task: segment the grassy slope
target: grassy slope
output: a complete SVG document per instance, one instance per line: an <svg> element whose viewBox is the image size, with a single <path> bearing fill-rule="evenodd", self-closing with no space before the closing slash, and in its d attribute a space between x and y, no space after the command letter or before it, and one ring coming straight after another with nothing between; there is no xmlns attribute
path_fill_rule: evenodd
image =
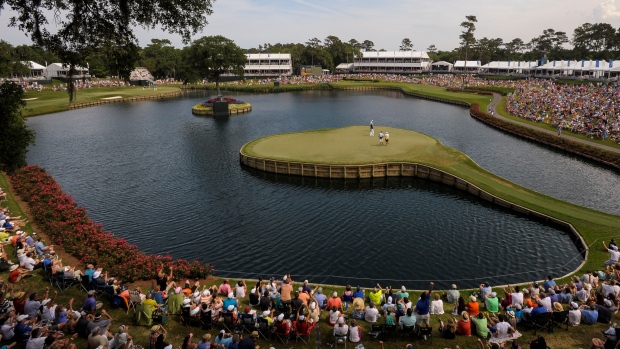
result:
<svg viewBox="0 0 620 349"><path fill-rule="evenodd" d="M59 91L45 90L41 92L28 90L24 95L24 99L38 98L34 100L26 100L26 106L22 113L24 117L46 114L68 110L69 104L69 98L66 91ZM88 89L82 89L77 91L75 103L79 103L95 101L110 97L120 96L124 98L160 94L177 91L179 87L173 86L158 86L157 91L136 86L129 86L125 87L100 87Z"/></svg>

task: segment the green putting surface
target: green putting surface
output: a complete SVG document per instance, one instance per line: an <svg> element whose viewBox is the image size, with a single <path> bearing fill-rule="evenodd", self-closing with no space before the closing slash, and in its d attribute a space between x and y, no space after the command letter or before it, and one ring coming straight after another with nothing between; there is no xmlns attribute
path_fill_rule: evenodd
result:
<svg viewBox="0 0 620 349"><path fill-rule="evenodd" d="M434 158L440 160L444 165L453 164L461 160L457 153L433 138L417 132L403 129L379 126L375 126L375 135L371 137L369 133L369 126L353 126L336 129L329 129L273 135L250 142L243 149L244 153L251 156L269 159L296 162L332 164L369 164L385 162L426 162ZM380 145L378 136L380 131L389 133L389 145ZM441 153L440 159L436 158Z"/></svg>

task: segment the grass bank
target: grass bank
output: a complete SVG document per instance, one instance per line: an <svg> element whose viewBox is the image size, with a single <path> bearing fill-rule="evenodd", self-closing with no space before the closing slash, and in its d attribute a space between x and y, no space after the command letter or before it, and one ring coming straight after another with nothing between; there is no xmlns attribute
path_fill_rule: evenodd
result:
<svg viewBox="0 0 620 349"><path fill-rule="evenodd" d="M162 94L179 90L178 86L169 86L161 85L157 87L157 91L147 88L144 89L139 86L109 87L96 87L85 89L77 90L75 103L81 103L99 101L105 98L128 98ZM47 89L42 91L28 90L24 94L24 98L26 105L21 114L25 117L47 114L69 110L69 99L67 91L54 91Z"/></svg>

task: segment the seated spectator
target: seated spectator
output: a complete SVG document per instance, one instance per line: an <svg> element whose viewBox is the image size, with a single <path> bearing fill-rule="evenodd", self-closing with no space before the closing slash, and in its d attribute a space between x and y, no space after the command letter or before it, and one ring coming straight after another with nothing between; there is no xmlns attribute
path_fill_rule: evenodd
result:
<svg viewBox="0 0 620 349"><path fill-rule="evenodd" d="M214 341L217 345L222 346L227 349L232 342L233 338L231 333L226 333L226 331L225 330L221 330L215 338Z"/></svg>
<svg viewBox="0 0 620 349"><path fill-rule="evenodd" d="M365 299L365 291L361 289L362 288L358 285L356 288L356 290L353 294L354 299L357 298Z"/></svg>
<svg viewBox="0 0 620 349"><path fill-rule="evenodd" d="M322 287L317 286L315 289L315 293L314 291L313 296L319 307L319 308L324 309L327 303L327 299L325 295L322 292Z"/></svg>
<svg viewBox="0 0 620 349"><path fill-rule="evenodd" d="M499 322L496 323L495 326L497 330L494 334L494 337L501 338L506 338L506 339L510 338L510 336L516 332L515 328L510 325L506 320L505 316L503 314L499 314L498 316Z"/></svg>
<svg viewBox="0 0 620 349"><path fill-rule="evenodd" d="M572 302L573 298L573 294L572 294L569 286L566 286L562 291L561 293L557 294L557 301L560 303L565 304L569 304Z"/></svg>
<svg viewBox="0 0 620 349"><path fill-rule="evenodd" d="M476 330L476 334L481 338L485 339L487 338L489 333L487 320L483 313L479 313L477 316L473 317L470 318L471 324L472 322L475 326Z"/></svg>
<svg viewBox="0 0 620 349"><path fill-rule="evenodd" d="M101 328L99 327L94 327L90 333L89 334L88 338L89 348L96 348L100 346L103 346L103 348L108 348L109 344L109 341L107 337L101 334Z"/></svg>
<svg viewBox="0 0 620 349"><path fill-rule="evenodd" d="M446 295L447 301L449 304L456 305L460 296L460 292L457 289L457 285L453 284L452 283L452 287L449 291L448 290Z"/></svg>
<svg viewBox="0 0 620 349"><path fill-rule="evenodd" d="M284 314L279 314L276 320L275 327L276 334L277 333L284 334L288 334L292 332L293 327L292 323L290 319L284 319Z"/></svg>
<svg viewBox="0 0 620 349"><path fill-rule="evenodd" d="M150 292L146 294L146 298L142 303L142 305L146 306L150 306L152 311L153 311L157 308L158 304L152 297L152 292L151 294Z"/></svg>
<svg viewBox="0 0 620 349"><path fill-rule="evenodd" d="M588 324L590 325L596 323L598 319L598 312L596 304L592 302L588 305L582 305L579 309L581 310L582 316L581 320L584 324Z"/></svg>
<svg viewBox="0 0 620 349"><path fill-rule="evenodd" d="M35 246L36 254L40 256L44 254L45 253L49 253L50 255L54 255L55 253L54 248L53 250L53 245L45 246L44 241L43 243L42 237L38 237L37 241L34 246Z"/></svg>
<svg viewBox="0 0 620 349"><path fill-rule="evenodd" d="M463 311L461 315L461 319L458 321L457 326L457 333L462 336L471 336L471 325L470 320L469 313L465 311Z"/></svg>
<svg viewBox="0 0 620 349"><path fill-rule="evenodd" d="M369 322L370 323L375 323L380 315L378 309L376 309L374 302L371 301L369 305L369 306L366 307L365 312L365 321Z"/></svg>
<svg viewBox="0 0 620 349"><path fill-rule="evenodd" d="M606 305L604 305L596 304L596 308L598 313L597 322L607 324L611 323L613 313L610 308ZM604 300L610 303L612 302L608 300Z"/></svg>
<svg viewBox="0 0 620 349"><path fill-rule="evenodd" d="M160 289L160 287L159 285L155 285L153 290L149 293L151 295L151 299L153 300L159 305L164 303L164 299L163 294Z"/></svg>
<svg viewBox="0 0 620 349"><path fill-rule="evenodd" d="M361 341L362 339L362 326L358 325L355 319L353 319L350 326L349 327L349 341L353 343L357 343Z"/></svg>
<svg viewBox="0 0 620 349"><path fill-rule="evenodd" d="M82 310L88 313L94 314L98 306L95 296L96 291L95 290L92 290L88 291L87 296L85 300L83 305Z"/></svg>
<svg viewBox="0 0 620 349"><path fill-rule="evenodd" d="M20 269L18 265L12 265L9 270L10 270L8 281L12 283L16 283L20 281L24 278L27 277L32 276L28 270L26 269L21 268Z"/></svg>
<svg viewBox="0 0 620 349"><path fill-rule="evenodd" d="M23 264L22 262L24 268L30 271L33 271L34 269L38 269L43 267L43 263L40 260L32 258L33 254L31 252L27 252L29 253L26 253L26 257L23 261Z"/></svg>
<svg viewBox="0 0 620 349"><path fill-rule="evenodd" d="M475 296L471 295L473 296L470 296L470 300L467 304L467 310L469 314L470 317L476 316L479 312L479 305Z"/></svg>
<svg viewBox="0 0 620 349"><path fill-rule="evenodd" d="M386 313L388 308L391 307L394 311L395 307L395 303L394 305L392 296L388 296L386 302L382 307L382 309L384 314Z"/></svg>
<svg viewBox="0 0 620 349"><path fill-rule="evenodd" d="M33 329L30 325L36 325L36 318L29 319L27 315L19 315L16 319L16 324L14 330L14 339L17 341L24 341L28 340Z"/></svg>
<svg viewBox="0 0 620 349"><path fill-rule="evenodd" d="M543 282L542 287L543 287L545 292L549 292L550 288L551 289L555 290L556 286L557 286L551 275L548 275L545 281Z"/></svg>
<svg viewBox="0 0 620 349"><path fill-rule="evenodd" d="M499 311L499 300L498 300L496 292L490 292L492 293L486 295L485 302L485 306L487 310L488 311L492 313L498 313Z"/></svg>
<svg viewBox="0 0 620 349"><path fill-rule="evenodd" d="M308 315L310 318L314 323L318 323L320 319L321 311L316 302L315 301L311 301L309 307L309 313Z"/></svg>
<svg viewBox="0 0 620 349"><path fill-rule="evenodd" d="M224 309L228 309L228 308L231 304L234 308L238 308L238 304L237 300L234 299L234 295L233 292L229 292L227 297L228 298L223 301L223 305Z"/></svg>
<svg viewBox="0 0 620 349"><path fill-rule="evenodd" d="M353 315L352 315L354 319L364 319L364 313L365 307L364 300L363 298L355 297L353 301L352 308L353 306Z"/></svg>
<svg viewBox="0 0 620 349"><path fill-rule="evenodd" d="M258 287L254 287L256 288L251 289L249 296L249 304L252 306L259 306L260 304L260 297L261 299L260 292L260 288ZM208 290L206 290L202 292L204 293L205 291L208 292ZM209 301L207 304L208 304L211 302Z"/></svg>
<svg viewBox="0 0 620 349"><path fill-rule="evenodd" d="M482 284L480 284L480 289L479 287L480 293L480 300L484 302L486 296L492 292L492 289L489 282L486 282ZM470 316L475 316L470 313Z"/></svg>
<svg viewBox="0 0 620 349"><path fill-rule="evenodd" d="M95 327L100 327L101 331L101 334L111 339L112 335L108 330L109 326L113 320L111 316L103 309L100 313L95 313L93 320L88 323L87 328L89 332L92 332ZM104 316L108 319L102 319L102 316Z"/></svg>
<svg viewBox="0 0 620 349"><path fill-rule="evenodd" d="M229 295L232 291L232 289L230 285L229 284L229 279L225 279L223 283L220 286L217 293L219 295L225 295L223 296Z"/></svg>
<svg viewBox="0 0 620 349"><path fill-rule="evenodd" d="M546 310L550 312L553 311L552 302L550 297L546 297L548 296L543 292L542 291L539 295L540 298L538 303L539 307L540 305L544 306Z"/></svg>
<svg viewBox="0 0 620 349"><path fill-rule="evenodd" d="M409 293L406 291L406 287L405 286L401 286L401 290L395 295L397 295L396 302L397 302L401 299L402 299L406 297L408 298L409 297Z"/></svg>
<svg viewBox="0 0 620 349"><path fill-rule="evenodd" d="M369 300L375 304L381 304L382 300L383 292L381 287L377 282L377 287L374 288L369 294Z"/></svg>
<svg viewBox="0 0 620 349"><path fill-rule="evenodd" d="M309 333L316 326L316 322L312 321L311 319L307 317L303 314L299 314L299 312L298 311L297 318L297 319L294 324L296 332L303 335Z"/></svg>
<svg viewBox="0 0 620 349"><path fill-rule="evenodd" d="M331 326L335 326L338 320L338 319L341 315L341 313L335 305L329 312L328 323Z"/></svg>
<svg viewBox="0 0 620 349"><path fill-rule="evenodd" d="M238 299L244 299L246 295L247 289L247 287L244 280L240 280L235 287L235 298Z"/></svg>
<svg viewBox="0 0 620 349"><path fill-rule="evenodd" d="M413 315L413 310L414 309L411 308L407 309L406 315L400 317L399 320L399 325L401 329L406 326L407 327L415 327L415 326L417 322L417 318L414 313Z"/></svg>
<svg viewBox="0 0 620 349"><path fill-rule="evenodd" d="M339 317L337 323L334 327L333 335L336 336L347 336L348 332L348 326L345 322L345 320L343 317Z"/></svg>
<svg viewBox="0 0 620 349"><path fill-rule="evenodd" d="M308 281L309 280L304 280L302 287L301 285L302 290L299 292L304 292L308 294L308 295L312 294L313 291L311 287L309 286Z"/></svg>
<svg viewBox="0 0 620 349"><path fill-rule="evenodd" d="M442 338L447 339L455 339L457 331L457 322L455 318L451 316L448 318L448 322L449 323L445 324L442 319L439 319L440 324L439 329L440 333L442 334Z"/></svg>
<svg viewBox="0 0 620 349"><path fill-rule="evenodd" d="M393 311L393 307L388 307L385 314L385 325L396 325L396 319L395 315Z"/></svg>
<svg viewBox="0 0 620 349"><path fill-rule="evenodd" d="M327 304L326 308L328 309L332 309L335 307L340 311L344 311L342 300L339 298L337 292L333 292L332 297L331 297L327 300Z"/></svg>
<svg viewBox="0 0 620 349"><path fill-rule="evenodd" d="M434 299L431 303L431 309L430 314L436 315L440 315L444 314L443 302L440 298L440 297L439 293L435 293L434 298Z"/></svg>
<svg viewBox="0 0 620 349"><path fill-rule="evenodd" d="M467 305L463 297L462 296L458 298L457 306L455 308L453 312L453 314L458 315L462 314L463 311L467 311Z"/></svg>
<svg viewBox="0 0 620 349"><path fill-rule="evenodd" d="M349 305L353 302L353 293L351 285L347 285L344 292L343 293L342 297L343 307L344 310L348 310Z"/></svg>
<svg viewBox="0 0 620 349"><path fill-rule="evenodd" d="M25 302L24 309L23 313L30 318L34 318L38 317L41 306L41 300L48 299L49 291L49 287L46 287L46 291L43 298L41 299L38 298L38 294L35 292L30 294L29 299Z"/></svg>

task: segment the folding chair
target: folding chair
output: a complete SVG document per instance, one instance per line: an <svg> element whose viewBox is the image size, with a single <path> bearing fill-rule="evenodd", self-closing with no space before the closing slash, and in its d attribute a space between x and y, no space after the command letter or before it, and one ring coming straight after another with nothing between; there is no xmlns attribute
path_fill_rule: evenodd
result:
<svg viewBox="0 0 620 349"><path fill-rule="evenodd" d="M338 344L344 344L345 349L346 349L346 345L348 338L349 331L347 329L347 333L346 334L341 336L339 335L334 335L335 343L335 348L339 347L338 346Z"/></svg>
<svg viewBox="0 0 620 349"><path fill-rule="evenodd" d="M132 309L136 312L136 305L141 303L142 301L140 294L137 290L129 290L130 298L128 301L128 305L127 312L128 313L130 309Z"/></svg>
<svg viewBox="0 0 620 349"><path fill-rule="evenodd" d="M247 331L248 333L252 333L256 328L254 316L250 314L242 314L240 318L240 322L242 327L242 331Z"/></svg>
<svg viewBox="0 0 620 349"><path fill-rule="evenodd" d="M126 305L126 300L122 297L119 295L117 294L113 296L111 303L111 308L120 308Z"/></svg>
<svg viewBox="0 0 620 349"><path fill-rule="evenodd" d="M380 339L382 337L384 325L376 324L371 324L371 329L369 333L370 335L371 336L376 339Z"/></svg>
<svg viewBox="0 0 620 349"><path fill-rule="evenodd" d="M543 312L545 313L540 313L533 316L531 316L530 320L525 322L526 325L532 328L534 328L534 334L536 335L539 330L549 330L549 326L551 321L551 317L552 313L548 312Z"/></svg>
<svg viewBox="0 0 620 349"><path fill-rule="evenodd" d="M308 345L310 340L310 337L314 328L314 324L312 325L308 325L307 323L303 322L295 321L295 338L296 344L299 338L304 344ZM302 337L307 337L308 342Z"/></svg>
<svg viewBox="0 0 620 349"><path fill-rule="evenodd" d="M148 305L138 304L135 306L136 314L136 324L142 326L151 326L153 322L152 315L152 307Z"/></svg>
<svg viewBox="0 0 620 349"><path fill-rule="evenodd" d="M388 336L394 336L397 332L397 326L395 325L389 325L385 324L383 329L384 337L385 341L386 340L390 337Z"/></svg>
<svg viewBox="0 0 620 349"><path fill-rule="evenodd" d="M183 295L181 294L170 294L168 297L168 306L170 314L179 314L181 309L181 307L183 300Z"/></svg>
<svg viewBox="0 0 620 349"><path fill-rule="evenodd" d="M430 337L430 343L432 346L432 327L419 327L419 336L425 340L429 339Z"/></svg>
<svg viewBox="0 0 620 349"><path fill-rule="evenodd" d="M80 282L79 286L80 290L84 292L89 292L87 291L91 290L91 285L88 276L84 275L83 275Z"/></svg>
<svg viewBox="0 0 620 349"><path fill-rule="evenodd" d="M569 310L565 310L561 312L553 312L552 321L551 325L553 325L553 327L561 327L566 326L566 331L568 331L569 327L569 323L568 318Z"/></svg>
<svg viewBox="0 0 620 349"><path fill-rule="evenodd" d="M201 311L200 324L201 322L201 329L206 330L211 330L214 326L212 315L212 310L207 310L209 311Z"/></svg>
<svg viewBox="0 0 620 349"><path fill-rule="evenodd" d="M201 325L200 320L190 315L190 308L188 307L183 307L181 310L181 324L188 327L200 327Z"/></svg>
<svg viewBox="0 0 620 349"><path fill-rule="evenodd" d="M267 320L263 318L259 317L258 320L258 331L261 336L268 342L271 338L273 331L273 326L269 325Z"/></svg>
<svg viewBox="0 0 620 349"><path fill-rule="evenodd" d="M292 331L292 327L288 327L283 321L279 326L277 325L276 324L274 333L279 340L285 345L288 344L289 339Z"/></svg>
<svg viewBox="0 0 620 349"><path fill-rule="evenodd" d="M415 334L415 326L403 326L403 327L400 331L400 333L401 337L405 337L412 338Z"/></svg>
<svg viewBox="0 0 620 349"><path fill-rule="evenodd" d="M225 329L229 332L235 334L241 334L243 331L242 326L238 325L234 320L233 313L229 312L224 312L223 315L223 320L222 324Z"/></svg>

